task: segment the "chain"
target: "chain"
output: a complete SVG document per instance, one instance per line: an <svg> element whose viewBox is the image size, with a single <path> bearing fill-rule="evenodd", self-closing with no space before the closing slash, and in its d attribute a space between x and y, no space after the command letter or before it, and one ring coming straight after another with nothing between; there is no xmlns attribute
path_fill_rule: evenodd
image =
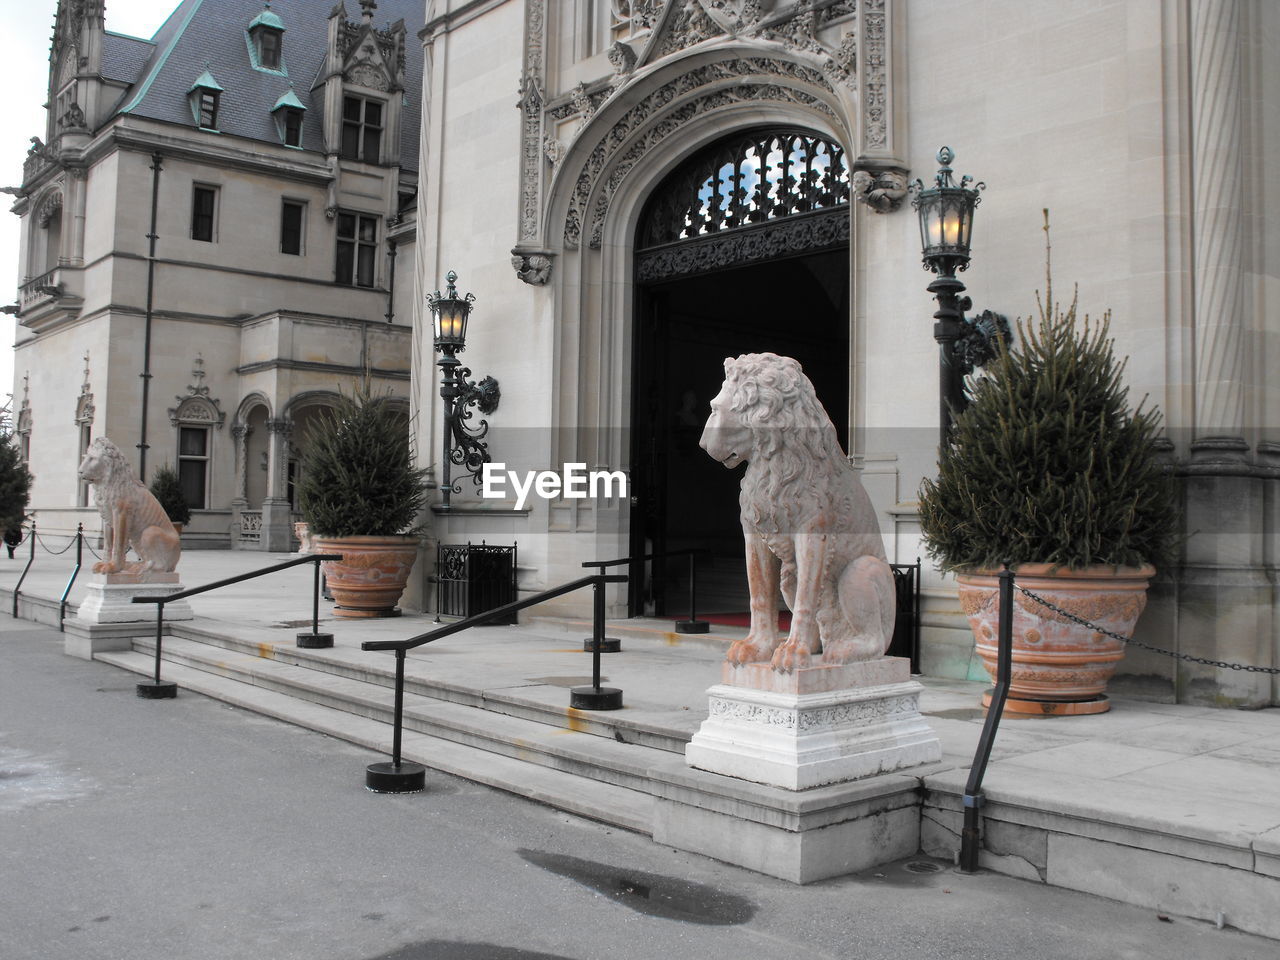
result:
<svg viewBox="0 0 1280 960"><path fill-rule="evenodd" d="M1066 619L1120 641L1152 652L1184 661L1220 668L1255 673L1280 674L1280 668L1268 667L1215 660L1167 650L1130 638L1125 637L1090 622L1064 610L1047 600L1015 583L1018 590L1026 596Z"/></svg>
<svg viewBox="0 0 1280 960"><path fill-rule="evenodd" d="M72 536L67 544L61 550L52 550L45 541L43 536L37 535L36 538L38 544L50 555L57 556L67 552L76 541L76 537Z"/></svg>
<svg viewBox="0 0 1280 960"><path fill-rule="evenodd" d="M99 560L103 559L101 555L97 553L89 539L86 536L84 540L84 545L95 558Z"/></svg>

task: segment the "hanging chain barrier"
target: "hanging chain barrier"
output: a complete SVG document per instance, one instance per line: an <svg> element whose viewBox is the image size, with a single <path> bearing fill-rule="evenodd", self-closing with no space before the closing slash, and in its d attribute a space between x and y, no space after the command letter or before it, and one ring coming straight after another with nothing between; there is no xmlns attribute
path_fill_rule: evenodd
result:
<svg viewBox="0 0 1280 960"><path fill-rule="evenodd" d="M43 536L37 536L37 540L40 546L49 554L53 556L57 556L67 552L76 543L79 538L77 535L72 535L68 541L61 549L55 550L50 547Z"/></svg>
<svg viewBox="0 0 1280 960"><path fill-rule="evenodd" d="M1015 584L1016 589L1032 600L1068 620L1127 644L1133 645L1152 652L1184 661L1225 669L1275 675L1280 674L1280 668L1221 661L1163 649L1132 638L1127 638L1104 628L1062 609L1051 602L1020 586Z"/></svg>

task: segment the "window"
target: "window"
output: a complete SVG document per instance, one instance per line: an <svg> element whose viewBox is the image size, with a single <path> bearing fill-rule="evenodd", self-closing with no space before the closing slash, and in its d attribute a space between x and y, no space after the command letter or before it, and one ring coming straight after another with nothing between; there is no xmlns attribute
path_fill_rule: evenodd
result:
<svg viewBox="0 0 1280 960"><path fill-rule="evenodd" d="M282 254L301 255L303 251L303 231L305 204L297 201L284 200L282 204L281 236L280 247Z"/></svg>
<svg viewBox="0 0 1280 960"><path fill-rule="evenodd" d="M341 155L343 159L358 160L372 164L379 164L381 139L383 126L383 103L358 97L348 96L343 99L343 122L341 148Z"/></svg>
<svg viewBox="0 0 1280 960"><path fill-rule="evenodd" d="M198 127L209 129L217 129L217 120L219 96L217 92L209 90L200 90L197 100L198 112Z"/></svg>
<svg viewBox="0 0 1280 960"><path fill-rule="evenodd" d="M209 428L182 426L179 429L179 481L183 496L188 506L197 509L206 508L208 466L209 459L208 452Z"/></svg>
<svg viewBox="0 0 1280 960"><path fill-rule="evenodd" d="M301 111L287 108L284 112L284 141L287 146L301 146L303 115Z"/></svg>
<svg viewBox="0 0 1280 960"><path fill-rule="evenodd" d="M335 279L337 283L357 286L372 287L375 281L375 253L377 246L377 218L372 216L338 212L336 264Z"/></svg>
<svg viewBox="0 0 1280 960"><path fill-rule="evenodd" d="M214 242L214 235L217 189L209 186L195 185L193 189L193 196L191 230L192 239L208 242Z"/></svg>
<svg viewBox="0 0 1280 960"><path fill-rule="evenodd" d="M263 67L273 69L278 69L280 64L281 34L275 30L263 28L257 32L260 62Z"/></svg>
<svg viewBox="0 0 1280 960"><path fill-rule="evenodd" d="M80 434L79 443L79 461L82 461L87 453L92 441L92 424L87 422L81 422L79 429ZM79 479L78 504L81 508L90 506L90 486L87 481Z"/></svg>

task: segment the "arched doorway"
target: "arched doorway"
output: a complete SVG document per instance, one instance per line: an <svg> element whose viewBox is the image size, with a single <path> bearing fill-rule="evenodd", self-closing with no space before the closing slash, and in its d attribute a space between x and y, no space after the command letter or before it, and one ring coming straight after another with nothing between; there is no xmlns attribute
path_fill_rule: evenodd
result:
<svg viewBox="0 0 1280 960"><path fill-rule="evenodd" d="M631 556L700 547L711 552L700 564L699 610L732 616L748 610L738 500L742 470L729 471L706 456L697 445L710 402L721 386L724 358L764 351L794 357L804 368L847 448L849 397L849 173L841 146L821 135L794 127L740 132L696 153L661 182L644 207L635 243L636 299L633 346ZM688 598L684 559L656 561L632 579L631 615L686 616Z"/></svg>

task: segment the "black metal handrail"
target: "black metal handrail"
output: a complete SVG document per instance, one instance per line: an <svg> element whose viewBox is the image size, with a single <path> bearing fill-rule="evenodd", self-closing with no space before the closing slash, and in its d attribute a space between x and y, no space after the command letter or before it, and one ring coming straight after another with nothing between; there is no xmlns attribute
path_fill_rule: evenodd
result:
<svg viewBox="0 0 1280 960"><path fill-rule="evenodd" d="M76 561L67 583L59 600L59 632L65 632L65 612L69 594L77 578L82 565L83 545L84 539L82 523L78 523L76 535Z"/></svg>
<svg viewBox="0 0 1280 960"><path fill-rule="evenodd" d="M685 555L689 555L689 619L685 621L676 621L676 632L689 634L709 632L710 625L708 621L698 620L696 616L696 569L696 557L711 553L709 549L700 547L672 550L647 554L637 557L629 557L606 561L589 561L582 564L583 568L598 567L601 571L610 566L639 564L649 560ZM632 574L628 573L628 580L632 580Z"/></svg>
<svg viewBox="0 0 1280 960"><path fill-rule="evenodd" d="M18 619L19 594L22 584L34 561L35 555L36 531L36 524L33 519L30 525L29 540L30 538L30 551L28 561L14 589L12 607L12 615L14 619Z"/></svg>
<svg viewBox="0 0 1280 960"><path fill-rule="evenodd" d="M996 681L963 797L963 823L958 867L962 872L971 873L978 869L980 841L980 811L985 802L982 783L1009 689L1011 676L1014 573L1006 566L999 575L999 619Z"/></svg>
<svg viewBox="0 0 1280 960"><path fill-rule="evenodd" d="M514 602L474 615L404 640L365 641L360 645L364 651L394 651L396 657L393 720L392 761L372 764L367 768L366 785L377 792L414 792L423 789L426 769L421 764L403 762L402 755L403 710L406 654L409 650L497 619L588 586L594 589L593 635L598 642L603 638L605 605L603 588L605 584L628 582L628 576L601 573L579 579ZM592 687L572 687L570 706L579 709L618 709L622 706L621 690L600 686L600 643L596 642L594 654Z"/></svg>
<svg viewBox="0 0 1280 960"><path fill-rule="evenodd" d="M313 605L312 630L310 634L297 634L298 646L313 647L332 646L332 635L318 633L318 612L320 588L320 561L341 561L343 554L311 554L201 586L162 596L136 596L131 599L135 603L157 603L154 680L141 682L137 686L139 696L150 699L170 698L176 695L176 684L161 682L161 653L165 604L297 566L310 563L314 564Z"/></svg>

